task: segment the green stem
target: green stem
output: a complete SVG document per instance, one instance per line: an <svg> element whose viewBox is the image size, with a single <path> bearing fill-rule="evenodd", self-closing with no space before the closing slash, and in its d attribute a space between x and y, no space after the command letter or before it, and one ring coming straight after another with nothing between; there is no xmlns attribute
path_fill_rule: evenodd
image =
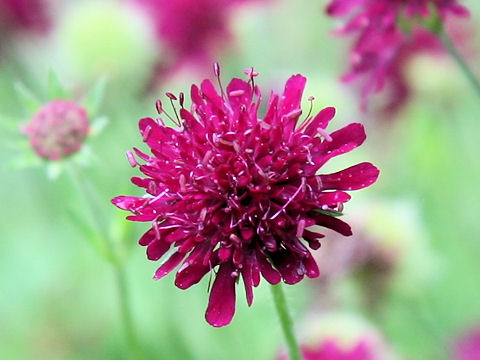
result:
<svg viewBox="0 0 480 360"><path fill-rule="evenodd" d="M71 179L74 185L84 196L93 216L97 230L104 242L105 247L109 254L108 258L113 268L117 284L120 306L120 311L125 330L125 334L132 359L138 360L143 358L141 354L139 343L137 339L134 324L131 308L126 276L122 260L115 249L115 245L106 229L107 225L101 206L99 202L100 197L98 191L90 181L79 171L73 166L69 166L68 171Z"/></svg>
<svg viewBox="0 0 480 360"><path fill-rule="evenodd" d="M474 73L455 47L454 43L444 29L443 29L438 33L445 47L469 81L477 94L480 98L480 82Z"/></svg>
<svg viewBox="0 0 480 360"><path fill-rule="evenodd" d="M115 268L115 272L119 294L120 305L120 309L124 325L124 329L130 351L131 355L133 359L138 360L142 359L141 351L139 343L136 337L136 333L132 314L126 276L123 266L117 265Z"/></svg>
<svg viewBox="0 0 480 360"><path fill-rule="evenodd" d="M287 305L285 296L281 284L273 285L272 284L271 289L275 305L280 321L281 325L285 338L287 346L289 352L289 356L290 360L301 360L302 358L299 346L295 337L293 329L293 323L289 313Z"/></svg>

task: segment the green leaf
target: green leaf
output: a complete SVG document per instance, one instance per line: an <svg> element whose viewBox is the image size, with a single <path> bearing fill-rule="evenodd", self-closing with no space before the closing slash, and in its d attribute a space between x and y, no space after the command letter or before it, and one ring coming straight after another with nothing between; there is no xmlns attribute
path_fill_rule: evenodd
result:
<svg viewBox="0 0 480 360"><path fill-rule="evenodd" d="M27 116L31 116L44 104L36 97L20 82L16 82L14 85L15 92L19 99L21 104L24 109Z"/></svg>
<svg viewBox="0 0 480 360"><path fill-rule="evenodd" d="M104 76L98 80L86 95L83 103L90 117L95 116L97 112L104 97L106 86L106 80Z"/></svg>
<svg viewBox="0 0 480 360"><path fill-rule="evenodd" d="M48 99L52 100L57 99L67 99L71 98L69 92L65 90L54 71L51 69L49 72L48 76L47 91L47 95Z"/></svg>
<svg viewBox="0 0 480 360"><path fill-rule="evenodd" d="M338 217L344 215L342 214L344 213L331 210L315 209L313 210L315 212L331 216Z"/></svg>

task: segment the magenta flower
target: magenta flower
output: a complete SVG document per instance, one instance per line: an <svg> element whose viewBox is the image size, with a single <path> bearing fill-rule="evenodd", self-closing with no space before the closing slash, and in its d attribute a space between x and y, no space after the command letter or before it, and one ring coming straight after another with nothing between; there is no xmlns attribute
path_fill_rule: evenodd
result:
<svg viewBox="0 0 480 360"><path fill-rule="evenodd" d="M0 0L0 31L21 30L25 30L44 31L48 28L50 21L48 17L46 4L44 0Z"/></svg>
<svg viewBox="0 0 480 360"><path fill-rule="evenodd" d="M350 58L350 70L342 78L346 83L356 79L361 97L361 107L364 111L371 95L380 91L388 84L391 88L390 99L386 101L385 111L391 110L396 111L404 104L409 95L409 89L403 75L402 71L406 60L416 53L423 51L428 52L442 47L435 35L423 26L422 21L437 16L430 11L433 6L444 21L449 15L468 16L468 9L458 4L457 0L332 0L327 7L327 13L332 17L347 17L347 23L335 33L339 35L351 35L355 38ZM410 33L405 32L399 24L407 24L410 29Z"/></svg>
<svg viewBox="0 0 480 360"><path fill-rule="evenodd" d="M145 162L139 168L145 176L131 178L134 184L145 189L148 195L143 197L121 196L111 200L117 207L134 213L127 219L153 223L138 243L146 247L148 259L158 260L173 248L173 252L155 273L154 279L160 279L182 262L174 280L177 287L185 289L197 283L208 273L215 274L205 319L214 327L230 324L235 311L235 285L242 277L248 305L253 303L253 287L258 286L262 275L271 285L282 281L294 285L306 276L312 278L319 276L319 270L308 248L318 249L323 235L311 227L315 225L332 229L346 236L351 235L350 226L336 217L350 197L345 191L365 188L376 181L379 171L371 163L362 163L332 174L317 174L324 164L332 158L350 151L362 144L366 137L362 124L354 123L332 133L325 130L335 113L335 108L327 108L302 122L301 98L307 79L300 75L292 76L287 82L282 96L272 93L264 118L257 116L262 94L252 80L258 74L251 69L249 83L235 77L219 95L210 80L204 80L200 87L191 85L191 110L184 108L184 95L180 95L180 117L178 130L165 126L162 118L140 120L139 127L144 141L151 150L152 156L135 149L136 156ZM128 159L133 166L138 165L134 153L128 152ZM163 113L162 104L157 102L158 113ZM172 93L166 93L172 101L178 99Z"/></svg>
<svg viewBox="0 0 480 360"><path fill-rule="evenodd" d="M184 65L198 64L203 67L206 63L210 63L218 56L214 55L232 40L232 36L229 25L232 13L237 6L248 2L261 1L265 2L266 0L167 0L131 0L141 7L151 19L158 42L163 49L162 56L156 64L149 86L150 90L154 88L159 79L170 74Z"/></svg>
<svg viewBox="0 0 480 360"><path fill-rule="evenodd" d="M320 343L317 347L312 347L302 346L301 351L303 360L376 360L377 358L367 341L360 340L348 348L344 346L340 346L335 339L326 339ZM284 355L277 360L288 360L288 356Z"/></svg>
<svg viewBox="0 0 480 360"><path fill-rule="evenodd" d="M24 129L24 133L29 137L30 143L35 152L39 157L54 161L57 161L79 151L82 146L84 141L88 134L89 126L86 110L75 103L71 101L61 100L55 100L48 103L38 110L30 122Z"/></svg>
<svg viewBox="0 0 480 360"><path fill-rule="evenodd" d="M475 360L480 359L480 328L478 327L473 329L472 329L467 333L462 336L455 344L454 349L454 360Z"/></svg>

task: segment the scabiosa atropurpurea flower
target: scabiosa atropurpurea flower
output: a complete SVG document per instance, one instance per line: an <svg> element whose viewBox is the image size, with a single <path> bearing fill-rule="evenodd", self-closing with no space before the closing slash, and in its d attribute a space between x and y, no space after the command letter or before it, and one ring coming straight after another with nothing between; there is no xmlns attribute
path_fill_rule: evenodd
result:
<svg viewBox="0 0 480 360"><path fill-rule="evenodd" d="M206 63L211 63L215 57L215 53L232 40L232 36L229 25L232 13L239 5L254 1L258 2L267 0L233 0L229 1L221 0L131 0L146 12L151 19L158 42L165 50L154 71L151 87L155 85L159 77L163 76L186 64L198 64L202 66Z"/></svg>
<svg viewBox="0 0 480 360"><path fill-rule="evenodd" d="M361 341L349 348L343 348L333 340L327 340L323 341L315 347L306 346L302 346L301 350L302 358L305 360L377 360L378 358L374 357L371 350L366 342ZM277 360L288 360L288 356L282 356Z"/></svg>
<svg viewBox="0 0 480 360"><path fill-rule="evenodd" d="M70 155L78 151L82 146L84 141L88 134L89 126L86 110L82 107L72 101L60 100L54 100L44 105L33 117L31 121L24 129L25 134L29 136L30 144L38 156L53 161L57 161Z"/></svg>
<svg viewBox="0 0 480 360"><path fill-rule="evenodd" d="M332 312L317 314L312 313L304 327L301 331L304 333L301 347L302 359L305 360L393 360L398 358L391 347L386 341L384 337L376 328L369 324L366 320L354 313ZM283 353L276 360L289 360L288 356Z"/></svg>
<svg viewBox="0 0 480 360"><path fill-rule="evenodd" d="M44 0L0 0L0 30L4 33L8 31L21 30L32 30L41 32L46 30L50 24L50 20L48 16L47 5Z"/></svg>
<svg viewBox="0 0 480 360"><path fill-rule="evenodd" d="M69 161L82 166L91 163L91 153L86 143L88 139L99 134L107 122L105 117L98 116L98 109L102 99L105 86L105 82L102 78L82 97L73 97L70 91L64 89L55 74L51 72L48 79L47 87L48 91L41 99L31 92L20 83L15 84L15 91L24 113L20 119L13 118L5 124L7 131L12 130L11 139L21 134L22 140L11 143L18 152L18 156L10 162L13 167L44 166L50 179L58 176Z"/></svg>
<svg viewBox="0 0 480 360"><path fill-rule="evenodd" d="M478 327L471 329L462 335L455 343L453 347L454 360L475 360L480 358L480 327L476 326Z"/></svg>
<svg viewBox="0 0 480 360"><path fill-rule="evenodd" d="M354 39L350 60L350 69L341 79L346 82L357 80L361 95L361 108L365 111L370 96L382 90L387 83L392 87L390 97L386 102L385 111L391 110L396 111L403 105L408 97L408 88L402 72L405 61L417 52L423 51L430 52L442 47L431 27L437 21L445 22L451 15L462 16L468 16L468 10L455 0L332 0L327 7L327 12L329 16L347 18L346 24L336 31L336 35L352 35Z"/></svg>
<svg viewBox="0 0 480 360"><path fill-rule="evenodd" d="M318 249L323 236L314 225L330 228L346 236L351 235L350 226L336 217L350 197L345 191L364 188L375 182L380 172L371 163L362 163L332 174L316 174L329 159L350 151L363 143L366 137L362 124L354 123L332 133L325 131L336 110L330 107L301 122L301 100L306 81L302 75L294 75L287 82L282 96L272 93L264 118L257 116L262 94L253 81L257 73L252 69L247 71L249 82L234 78L219 94L210 80L204 80L200 86L192 85L190 94L192 102L190 111L184 107L184 94L179 94L180 118L177 129L166 126L162 119L145 118L139 121L140 133L153 154L148 155L137 149L127 155L132 166L138 165L135 155L145 162L139 167L145 177L132 177L133 184L146 189L147 197L119 196L111 201L118 207L132 212L128 220L149 222L153 225L139 240L140 245L147 246L148 259L159 260L173 247L173 253L156 271L154 278L159 280L181 263L174 282L178 288L185 289L197 283L207 274L217 268L205 319L213 326L224 326L231 322L235 309L235 285L242 277L248 305L253 303L253 287L258 286L262 275L271 285L282 281L292 285L307 277L318 277L319 270L308 248ZM157 111L164 113L161 102L157 102ZM172 102L178 98L174 94L166 93ZM219 67L215 63L215 73L219 79Z"/></svg>

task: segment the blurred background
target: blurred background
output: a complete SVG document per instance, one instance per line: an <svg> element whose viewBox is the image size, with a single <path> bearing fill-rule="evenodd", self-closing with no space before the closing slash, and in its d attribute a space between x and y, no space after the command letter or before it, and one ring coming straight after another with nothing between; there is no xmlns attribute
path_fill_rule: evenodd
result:
<svg viewBox="0 0 480 360"><path fill-rule="evenodd" d="M337 170L362 161L371 161L382 170L375 186L352 194L353 199L345 208L345 220L352 225L355 236L343 239L330 233L316 254L322 276L285 287L300 343L316 343L329 336L348 346L363 337L373 337L383 352L378 359L455 359L454 350L470 330L480 326L480 245L479 156L480 108L478 99L456 64L442 51L412 55L402 68L411 96L398 112L381 111L389 90L374 96L367 112L361 112L355 86L340 83L348 64L349 39L331 35L340 22L325 15L326 0L270 0L228 1L211 9L193 4L189 12L181 9L185 0L172 0L165 13L158 12L154 1L26 1L0 1L0 135L2 158L0 169L0 359L129 359L119 312L117 288L111 267L96 251L72 217L84 216L90 223L95 216L67 173L55 170L45 161L38 161L21 131L32 115L25 107L17 88L25 88L45 103L48 99L48 73L53 71L74 100L79 101L102 78L107 84L97 115L109 119L102 132L87 139L81 170L98 189L99 210L106 214L104 226L122 250L137 334L145 359L275 359L283 350L283 338L266 281L256 289L253 307L247 308L242 286L237 287L237 313L231 325L217 330L203 320L208 297L208 277L186 292L173 286L173 273L158 282L151 279L159 263L148 261L138 239L147 229L147 224L126 222L124 213L110 205L110 199L120 194L141 195L128 179L139 171L130 167L124 153L135 146L145 150L137 127L140 117L155 116L155 100L167 91L188 93L191 84L213 76L211 62L216 59L221 64L223 81L244 76L243 70L253 66L261 74L256 80L267 99L270 89L280 91L289 75L300 73L309 78L303 102L312 94L316 111L326 106L336 106L337 114L329 129L340 128L343 124L361 121L366 125L368 137L365 145L333 163ZM480 3L473 0L463 2L471 11L471 18L462 24L462 47L471 66L478 71ZM175 25L185 31L175 40ZM214 29L204 29L206 20Z"/></svg>

